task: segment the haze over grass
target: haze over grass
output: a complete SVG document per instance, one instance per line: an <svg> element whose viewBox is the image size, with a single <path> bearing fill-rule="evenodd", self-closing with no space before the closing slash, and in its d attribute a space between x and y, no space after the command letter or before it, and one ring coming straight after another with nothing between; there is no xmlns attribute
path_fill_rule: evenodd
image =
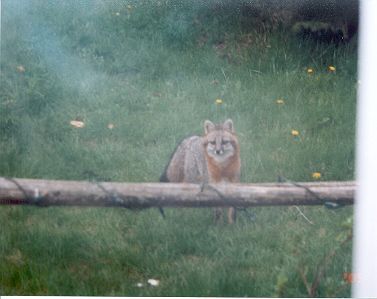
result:
<svg viewBox="0 0 377 299"><path fill-rule="evenodd" d="M312 181L314 173L321 173L320 180L352 180L354 175L354 134L356 91L356 39L345 44L319 43L297 37L283 24L272 24L248 13L249 9L242 1L229 4L218 1L162 1L158 2L142 1L3 1L0 88L0 175L12 177L133 182L157 182L176 144L189 134L202 134L204 120L221 121L232 117L241 144L242 182L274 182L281 176L296 181ZM236 225L214 225L211 209L167 209L165 221L156 210L134 211L119 209L39 208L0 206L2 225L0 233L0 293L10 295L187 296L309 296L302 274L310 284L327 256L335 249L336 253L326 266L315 296L349 296L350 286L342 277L351 270L351 243L341 243L350 230L347 220L352 214L352 207L329 211L323 207L299 207L314 224L308 223L295 207L260 208L241 214ZM146 285L149 278L159 279L158 288ZM72 120L84 122L83 129L69 125Z"/></svg>

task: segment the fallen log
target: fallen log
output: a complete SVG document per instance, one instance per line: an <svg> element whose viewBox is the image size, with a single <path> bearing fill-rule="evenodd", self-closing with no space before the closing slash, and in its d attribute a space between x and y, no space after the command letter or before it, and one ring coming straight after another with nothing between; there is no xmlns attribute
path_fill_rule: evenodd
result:
<svg viewBox="0 0 377 299"><path fill-rule="evenodd" d="M356 182L323 182L301 183L274 183L252 184L205 184L147 183L128 183L77 181L48 180L32 179L20 179L0 177L0 205L25 205L48 206L89 206L139 208L162 207L225 207L230 206L243 207L289 205L319 205L330 203L337 205L344 205L353 204L356 186Z"/></svg>

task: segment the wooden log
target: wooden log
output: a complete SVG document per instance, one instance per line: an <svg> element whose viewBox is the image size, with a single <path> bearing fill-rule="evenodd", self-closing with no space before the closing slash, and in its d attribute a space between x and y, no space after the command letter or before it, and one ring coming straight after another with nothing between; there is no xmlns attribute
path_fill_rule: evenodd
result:
<svg viewBox="0 0 377 299"><path fill-rule="evenodd" d="M14 205L18 204L42 206L107 206L133 208L168 207L200 207L231 206L242 207L288 205L319 205L330 203L344 205L353 203L356 186L356 182L323 182L301 183L275 183L253 184L217 184L209 185L187 184L157 183L125 183L53 180L21 179L0 178L0 205Z"/></svg>

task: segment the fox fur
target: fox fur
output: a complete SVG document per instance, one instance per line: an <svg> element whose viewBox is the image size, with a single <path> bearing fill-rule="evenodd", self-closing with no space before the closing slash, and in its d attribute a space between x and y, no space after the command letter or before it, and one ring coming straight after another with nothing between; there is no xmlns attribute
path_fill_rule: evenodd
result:
<svg viewBox="0 0 377 299"><path fill-rule="evenodd" d="M240 181L240 172L241 166L239 144L234 128L233 121L230 118L221 124L214 124L207 119L204 123L204 136L191 136L184 139L177 147L160 179L161 182L190 183L236 183ZM235 208L229 208L228 213L228 222L232 224L235 220ZM217 221L222 215L222 210L216 207L215 212L215 220Z"/></svg>

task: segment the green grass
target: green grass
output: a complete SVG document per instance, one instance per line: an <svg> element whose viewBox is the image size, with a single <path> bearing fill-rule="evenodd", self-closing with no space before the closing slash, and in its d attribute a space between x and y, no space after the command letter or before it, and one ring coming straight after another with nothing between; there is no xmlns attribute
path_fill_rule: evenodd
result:
<svg viewBox="0 0 377 299"><path fill-rule="evenodd" d="M142 1L106 2L100 1L58 2L3 0L2 17L0 92L0 175L10 177L137 182L157 182L177 142L187 135L201 133L204 120L222 121L232 117L241 143L242 182L275 182L280 175L294 181L312 181L312 172L320 172L323 180L352 180L354 176L354 147L356 84L356 41L341 45L322 44L296 37L284 26L264 30L257 18L244 15L241 4L221 5L222 1L162 1L158 2ZM351 242L342 245L342 239L350 230L344 223L352 214L352 207L329 211L323 207L299 207L314 224L307 223L295 207L255 208L253 221L242 211L236 225L214 225L211 209L167 209L165 221L156 210L134 211L123 209L6 207L0 208L0 294L11 295L182 296L263 296L309 297L302 272L310 285L320 267L325 269L314 296L350 297L350 286L343 281L343 273L351 271ZM86 127L79 129L70 126L70 120L82 120ZM160 279L159 287L149 287L146 282L150 278ZM328 65L336 66L336 73L327 72ZM301 133L297 138L290 135L293 128ZM336 254L325 264L324 259L335 250ZM315 70L311 76L306 71L308 66ZM216 98L222 98L223 104L215 105ZM284 105L275 103L278 98L284 99Z"/></svg>

